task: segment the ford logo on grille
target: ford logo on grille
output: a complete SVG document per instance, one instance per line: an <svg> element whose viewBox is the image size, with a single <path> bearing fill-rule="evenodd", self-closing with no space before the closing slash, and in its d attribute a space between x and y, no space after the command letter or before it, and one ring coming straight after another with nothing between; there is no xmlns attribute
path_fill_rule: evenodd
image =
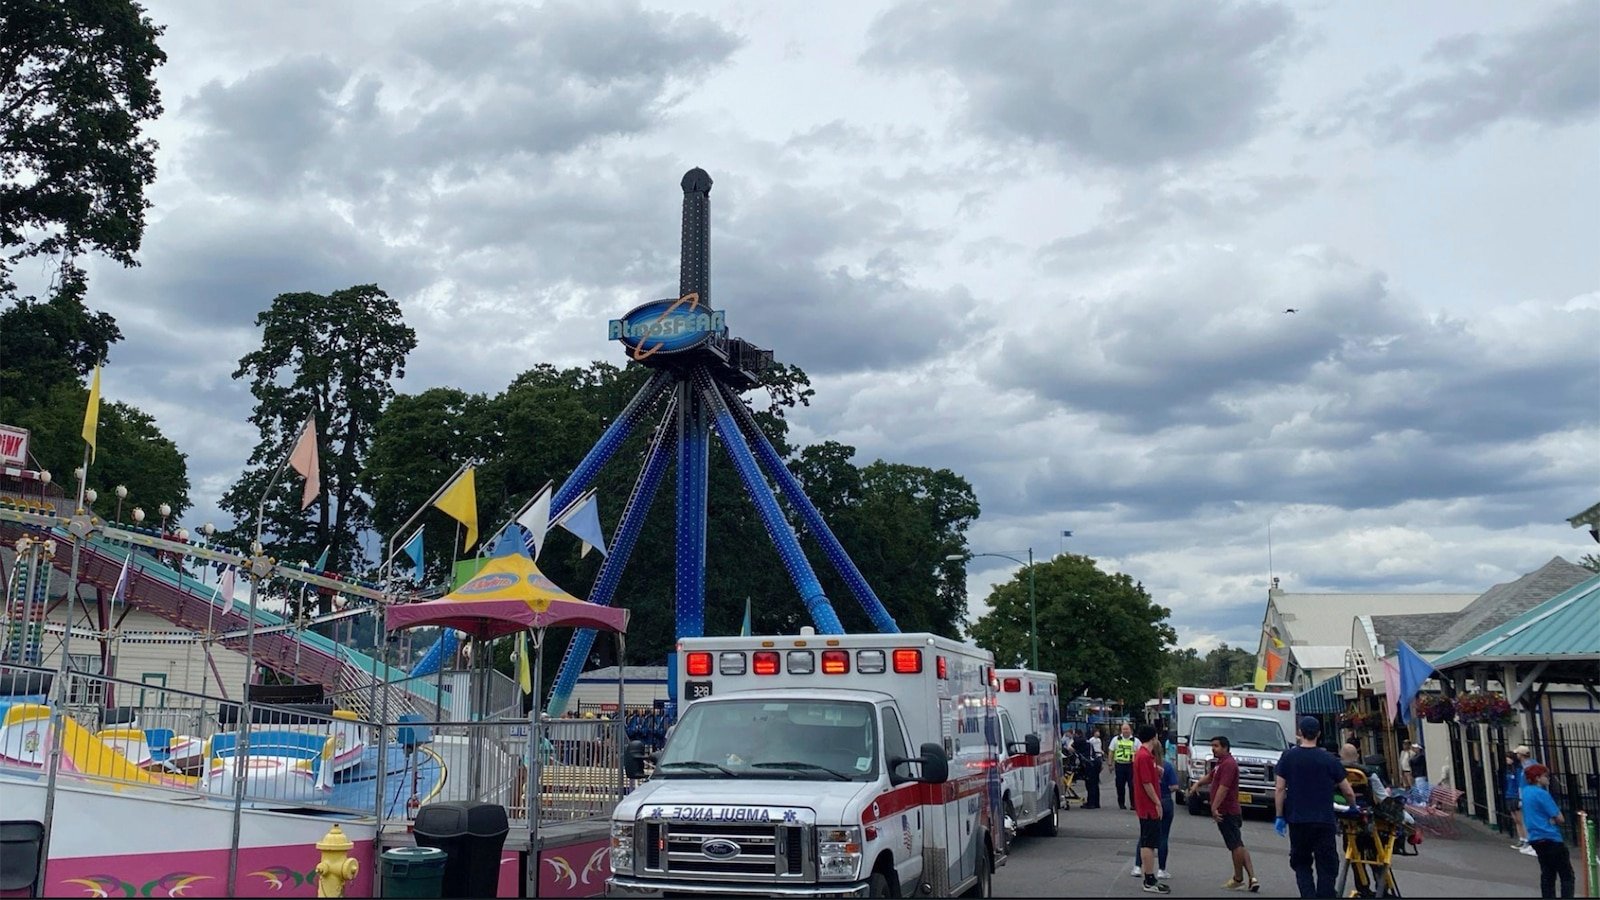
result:
<svg viewBox="0 0 1600 900"><path fill-rule="evenodd" d="M741 853L741 847L734 841L719 838L703 841L701 848L702 854L708 858L719 861L733 859Z"/></svg>

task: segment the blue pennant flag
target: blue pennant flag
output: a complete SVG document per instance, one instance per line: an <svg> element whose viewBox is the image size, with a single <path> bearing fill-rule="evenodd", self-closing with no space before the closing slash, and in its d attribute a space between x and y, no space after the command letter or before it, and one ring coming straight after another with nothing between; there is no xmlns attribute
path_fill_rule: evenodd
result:
<svg viewBox="0 0 1600 900"><path fill-rule="evenodd" d="M1411 710L1412 702L1421 690L1423 684L1433 675L1434 667L1403 640L1399 642L1396 654L1400 682L1399 711L1402 722L1409 723L1412 716Z"/></svg>
<svg viewBox="0 0 1600 900"><path fill-rule="evenodd" d="M423 565L423 527L419 526L415 533L407 540L402 549L411 560L414 569L417 573L421 573Z"/></svg>
<svg viewBox="0 0 1600 900"><path fill-rule="evenodd" d="M559 522L560 526L579 538L584 542L580 556L586 556L591 546L599 551L603 557L607 554L606 545L599 518L598 505L595 494L591 491L563 514Z"/></svg>
<svg viewBox="0 0 1600 900"><path fill-rule="evenodd" d="M752 632L751 609L751 600L747 597L745 610L740 635L746 637L751 636Z"/></svg>
<svg viewBox="0 0 1600 900"><path fill-rule="evenodd" d="M312 567L312 571L319 573L326 572L331 544L326 546Z"/></svg>

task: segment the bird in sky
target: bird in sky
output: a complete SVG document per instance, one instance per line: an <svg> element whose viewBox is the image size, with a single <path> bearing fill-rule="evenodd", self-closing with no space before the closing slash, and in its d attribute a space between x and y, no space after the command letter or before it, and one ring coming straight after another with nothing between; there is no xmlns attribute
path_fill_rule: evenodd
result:
<svg viewBox="0 0 1600 900"><path fill-rule="evenodd" d="M1288 308L1283 311L1287 314L1293 314L1298 312L1299 310L1295 308Z"/></svg>

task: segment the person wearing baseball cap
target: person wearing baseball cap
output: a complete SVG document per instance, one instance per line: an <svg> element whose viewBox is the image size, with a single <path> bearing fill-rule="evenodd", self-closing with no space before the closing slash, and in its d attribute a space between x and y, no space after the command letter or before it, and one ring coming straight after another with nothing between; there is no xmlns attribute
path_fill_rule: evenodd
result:
<svg viewBox="0 0 1600 900"><path fill-rule="evenodd" d="M1538 859L1540 870L1541 897L1557 897L1555 890L1559 878L1561 892L1560 897L1573 897L1575 889L1574 871L1561 829L1565 824L1565 820L1548 789L1549 772L1545 766L1535 763L1524 768L1525 785L1522 791L1523 820L1529 843Z"/></svg>
<svg viewBox="0 0 1600 900"><path fill-rule="evenodd" d="M1333 805L1335 790L1347 797L1355 796L1344 767L1337 757L1318 745L1322 725L1314 716L1303 716L1297 724L1298 744L1283 753L1276 768L1275 791L1276 814L1275 829L1280 835L1287 834L1290 842L1290 865L1295 874L1301 898L1334 897L1338 860L1336 840L1337 826Z"/></svg>

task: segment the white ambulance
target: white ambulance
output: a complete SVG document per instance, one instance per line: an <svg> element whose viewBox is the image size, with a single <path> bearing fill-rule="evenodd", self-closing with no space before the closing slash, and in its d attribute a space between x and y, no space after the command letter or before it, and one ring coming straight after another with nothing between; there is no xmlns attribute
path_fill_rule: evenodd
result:
<svg viewBox="0 0 1600 900"><path fill-rule="evenodd" d="M999 728L991 653L931 634L802 635L681 639L677 647L679 697L688 701L664 749L652 756L636 741L624 756L624 766L637 778L653 762L653 774L618 805L611 821L609 893L654 891L683 895L852 896L952 896L968 890L990 897L994 869L1005 861L1000 809Z"/></svg>
<svg viewBox="0 0 1600 900"><path fill-rule="evenodd" d="M995 687L999 710L1002 747L1002 809L1012 830L1028 829L1035 834L1052 837L1057 833L1061 778L1059 703L1056 674L1026 669L1002 669L995 672Z"/></svg>
<svg viewBox="0 0 1600 900"><path fill-rule="evenodd" d="M1240 773L1240 805L1271 810L1275 804L1275 769L1283 751L1292 743L1296 728L1292 695L1233 689L1178 687L1175 692L1174 719L1178 758L1175 762L1181 793L1191 815L1209 814L1209 786L1195 790L1190 786L1209 772L1213 764L1210 742L1213 737L1227 736Z"/></svg>

